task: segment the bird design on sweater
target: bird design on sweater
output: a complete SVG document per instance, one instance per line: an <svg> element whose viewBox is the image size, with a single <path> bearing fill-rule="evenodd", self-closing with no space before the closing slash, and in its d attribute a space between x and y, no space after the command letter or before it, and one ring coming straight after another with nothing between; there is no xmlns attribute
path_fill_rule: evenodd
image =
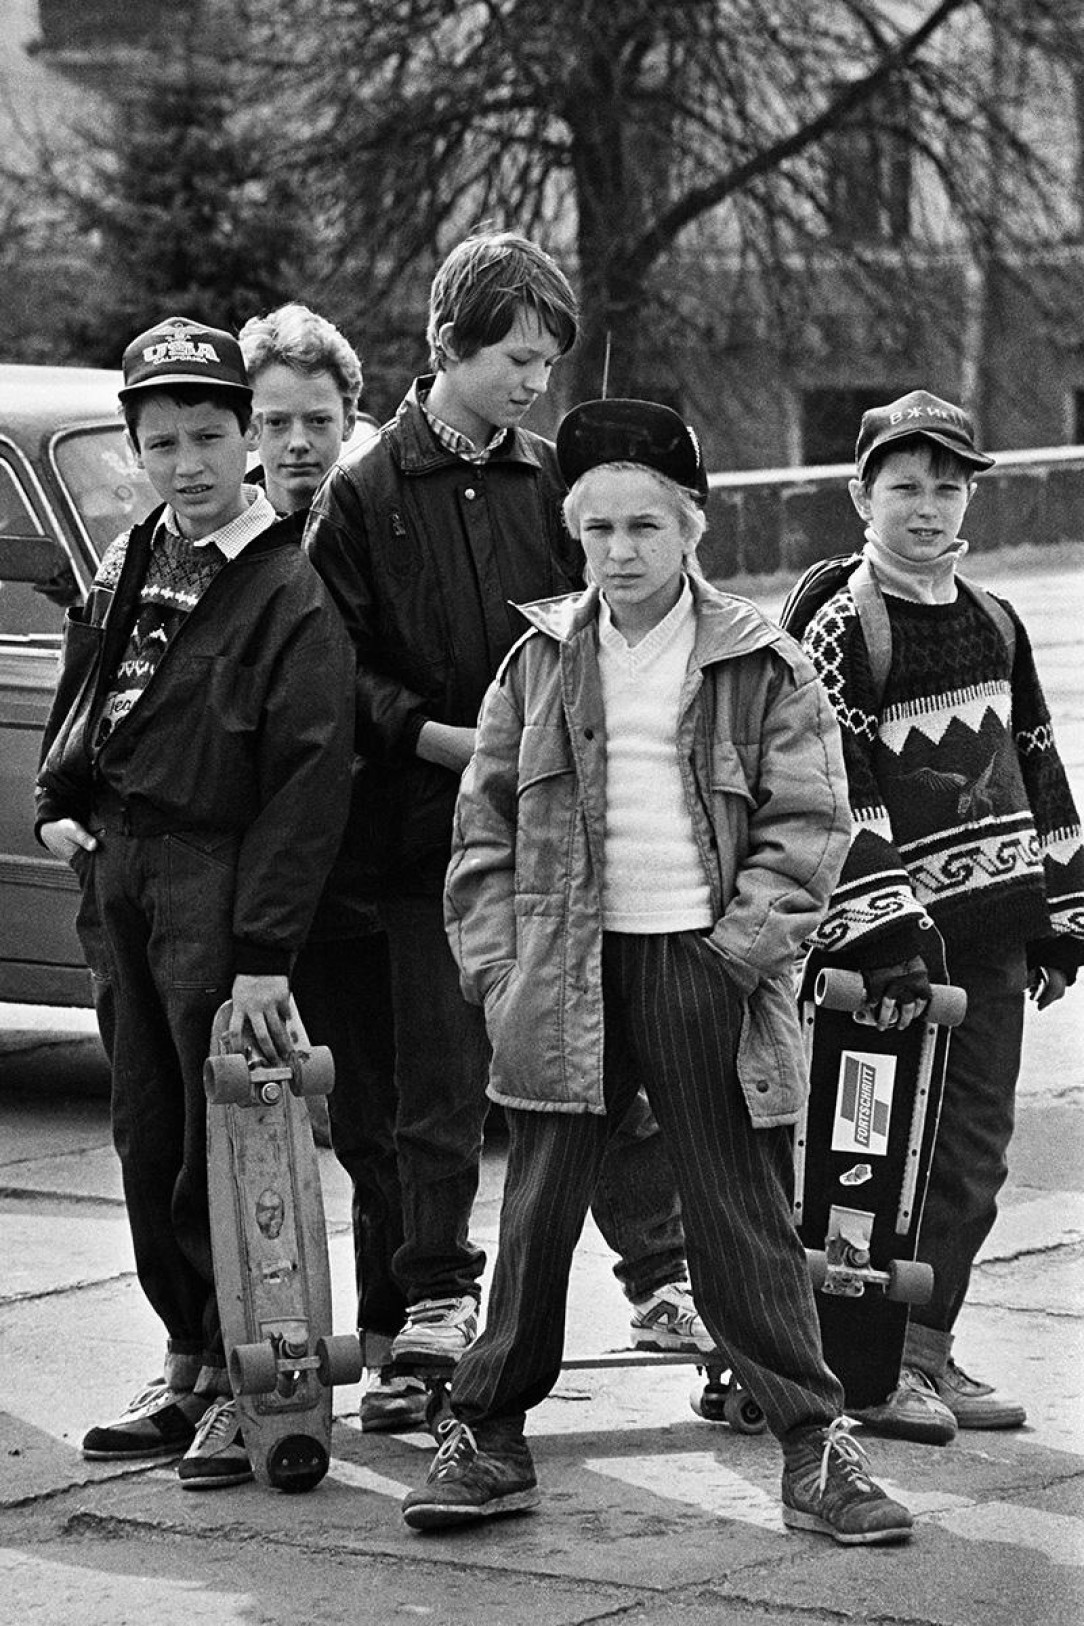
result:
<svg viewBox="0 0 1084 1626"><path fill-rule="evenodd" d="M962 820L986 817L994 813L998 802L998 791L1001 785L996 771L999 753L996 749L984 768L977 776L971 777L963 773L940 770L927 766L899 775L902 782L913 782L924 791L943 792L955 795L956 816Z"/></svg>

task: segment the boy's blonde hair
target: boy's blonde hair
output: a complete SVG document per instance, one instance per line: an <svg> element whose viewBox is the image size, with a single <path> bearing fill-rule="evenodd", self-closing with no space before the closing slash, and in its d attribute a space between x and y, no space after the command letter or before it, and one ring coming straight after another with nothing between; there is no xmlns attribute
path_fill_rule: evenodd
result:
<svg viewBox="0 0 1084 1626"><path fill-rule="evenodd" d="M322 372L330 373L349 413L356 408L363 384L362 364L356 352L336 326L301 303L291 302L263 316L250 318L241 330L239 340L249 376L253 380L270 365L282 364L299 373L310 376Z"/></svg>
<svg viewBox="0 0 1084 1626"><path fill-rule="evenodd" d="M562 511L566 527L572 536L580 539L580 512L587 485L598 470L626 471L646 475L664 492L672 504L684 541L683 561L690 570L697 566L697 549L707 526L706 516L697 494L647 465L629 461L594 465L576 481L563 500Z"/></svg>

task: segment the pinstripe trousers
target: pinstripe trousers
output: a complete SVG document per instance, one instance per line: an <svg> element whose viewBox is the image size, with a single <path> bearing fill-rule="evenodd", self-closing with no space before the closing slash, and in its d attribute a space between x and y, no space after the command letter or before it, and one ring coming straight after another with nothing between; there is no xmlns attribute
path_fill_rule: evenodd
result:
<svg viewBox="0 0 1084 1626"><path fill-rule="evenodd" d="M698 1311L780 1439L793 1429L830 1422L843 1408L842 1388L824 1363L806 1260L791 1219L793 1172L790 1130L783 1128L754 1129L737 1079L736 1056L742 1007L740 995L704 935L690 931L655 935L605 934L603 945L606 1115L506 1109L510 1140L494 1278L484 1330L457 1366L450 1395L453 1413L471 1426L518 1421L550 1392L560 1373L570 1269L610 1130L642 1082L664 1135L680 1191L691 1282Z"/></svg>

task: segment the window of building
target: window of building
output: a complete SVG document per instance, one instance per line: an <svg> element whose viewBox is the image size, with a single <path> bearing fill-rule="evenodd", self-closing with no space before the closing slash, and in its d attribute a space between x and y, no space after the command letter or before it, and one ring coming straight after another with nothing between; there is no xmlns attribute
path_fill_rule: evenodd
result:
<svg viewBox="0 0 1084 1626"><path fill-rule="evenodd" d="M809 389L803 393L801 408L802 463L812 465L853 461L855 443L862 414L867 410L892 400L903 391L893 384L878 387Z"/></svg>
<svg viewBox="0 0 1084 1626"><path fill-rule="evenodd" d="M911 220L912 160L907 134L909 95L905 84L894 84L856 112L826 140L826 211L830 232L837 239L859 243L900 243L909 236Z"/></svg>

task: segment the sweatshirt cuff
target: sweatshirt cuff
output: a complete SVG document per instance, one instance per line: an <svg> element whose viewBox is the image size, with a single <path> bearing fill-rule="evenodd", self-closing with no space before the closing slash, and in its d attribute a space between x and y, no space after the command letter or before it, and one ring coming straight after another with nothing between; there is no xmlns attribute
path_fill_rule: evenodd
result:
<svg viewBox="0 0 1084 1626"><path fill-rule="evenodd" d="M289 950L251 942L241 939L234 939L234 973L248 975L289 976L294 956Z"/></svg>
<svg viewBox="0 0 1084 1626"><path fill-rule="evenodd" d="M877 934L864 936L856 946L846 954L838 956L838 963L866 971L888 966L904 965L911 959L924 956L928 940L928 917L922 917L926 924L925 928L918 918L912 916L903 922Z"/></svg>
<svg viewBox="0 0 1084 1626"><path fill-rule="evenodd" d="M1065 976L1067 984L1071 985L1075 982L1077 970L1084 959L1084 945L1079 940L1066 936L1054 936L1047 938L1035 940L1027 944L1027 965L1029 970L1044 967L1057 970Z"/></svg>

